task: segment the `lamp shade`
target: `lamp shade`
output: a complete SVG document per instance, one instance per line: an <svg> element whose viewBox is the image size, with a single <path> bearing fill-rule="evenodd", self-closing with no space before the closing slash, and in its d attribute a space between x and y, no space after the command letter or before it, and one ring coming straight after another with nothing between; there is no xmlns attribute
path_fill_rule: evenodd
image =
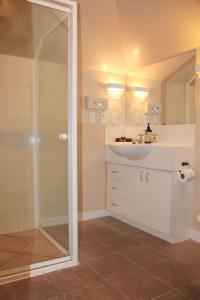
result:
<svg viewBox="0 0 200 300"><path fill-rule="evenodd" d="M150 88L138 87L133 87L133 93L134 99L136 102L140 102L143 103L146 99L148 95L150 90L148 89Z"/></svg>
<svg viewBox="0 0 200 300"><path fill-rule="evenodd" d="M119 100L122 96L124 92L125 88L123 84L113 83L107 83L107 86L106 86L109 98L116 100Z"/></svg>

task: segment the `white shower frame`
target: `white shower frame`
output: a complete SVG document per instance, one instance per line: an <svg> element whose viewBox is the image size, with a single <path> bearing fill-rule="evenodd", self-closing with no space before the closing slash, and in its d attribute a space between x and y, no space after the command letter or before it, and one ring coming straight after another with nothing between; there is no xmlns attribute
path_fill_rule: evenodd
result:
<svg viewBox="0 0 200 300"><path fill-rule="evenodd" d="M15 268L13 274L9 270L1 273L2 277L0 279L0 285L27 278L36 276L61 269L74 266L78 264L78 224L77 201L77 3L69 0L25 0L31 3L66 12L70 14L70 39L69 60L70 64L69 69L69 113L68 111L69 117L68 149L69 153L68 155L69 187L69 234L70 256L39 263L24 267ZM38 205L39 201L38 197L37 180L37 176L34 176L35 177L34 181L35 190L34 192L36 200L36 210L35 208L36 216L35 223L37 227L39 223L38 216ZM38 160L37 149L35 146L34 153L34 173L37 175L37 166ZM37 88L33 88L34 105L37 109ZM35 132L33 136L37 136L37 131L36 116L33 122ZM35 74L36 70L34 66L34 86L36 85L37 79Z"/></svg>

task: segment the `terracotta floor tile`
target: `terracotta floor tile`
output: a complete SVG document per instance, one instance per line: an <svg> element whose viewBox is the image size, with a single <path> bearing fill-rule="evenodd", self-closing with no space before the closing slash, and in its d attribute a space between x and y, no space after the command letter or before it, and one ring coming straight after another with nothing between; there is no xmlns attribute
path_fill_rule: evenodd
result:
<svg viewBox="0 0 200 300"><path fill-rule="evenodd" d="M53 259L49 257L38 256L25 254L18 254L14 256L11 259L1 266L0 267L0 271L3 271L15 268L24 266L28 266L32 264L41 262Z"/></svg>
<svg viewBox="0 0 200 300"><path fill-rule="evenodd" d="M2 291L5 295L7 300L62 300L63 298L61 294L51 282L44 277L42 276L38 276L40 277L37 277L12 283L11 284L2 286Z"/></svg>
<svg viewBox="0 0 200 300"><path fill-rule="evenodd" d="M10 300L5 294L0 287L0 300Z"/></svg>
<svg viewBox="0 0 200 300"><path fill-rule="evenodd" d="M118 234L118 232L111 227L108 226L103 224L98 223L94 224L95 223L88 223L84 224L84 222L80 222L82 223L79 223L79 243L86 243L94 241L101 240L111 237L112 237Z"/></svg>
<svg viewBox="0 0 200 300"><path fill-rule="evenodd" d="M0 266L5 263L9 260L14 256L17 254L13 253L6 251L7 252L0 251Z"/></svg>
<svg viewBox="0 0 200 300"><path fill-rule="evenodd" d="M130 235L126 234L121 234L119 235L105 240L105 245L106 245L112 249L116 251L123 252L121 253L125 254L131 249L136 246L141 245L141 242L137 240L132 238Z"/></svg>
<svg viewBox="0 0 200 300"><path fill-rule="evenodd" d="M52 282L62 293L66 295L72 292L82 288L92 286L94 285L102 282L102 279L92 270L87 266L83 264L74 267L66 269L65 269L48 274L48 277Z"/></svg>
<svg viewBox="0 0 200 300"><path fill-rule="evenodd" d="M107 217L101 218L100 217L97 221L105 224L112 227L113 228L121 233L126 233L134 231L135 231L139 230L135 227L121 221L116 219L109 216Z"/></svg>
<svg viewBox="0 0 200 300"><path fill-rule="evenodd" d="M127 297L124 296L107 283L102 283L104 284L99 284L95 285L82 289L78 290L78 291L73 293L66 298L68 300L127 300Z"/></svg>
<svg viewBox="0 0 200 300"><path fill-rule="evenodd" d="M125 295L129 297L129 299L140 300L149 300L159 296L165 293L170 290L169 286L166 285L162 282L147 274L143 271L138 271L134 272L131 272L128 274L118 279L112 280L112 284L125 294Z"/></svg>
<svg viewBox="0 0 200 300"><path fill-rule="evenodd" d="M189 299L185 296L175 291L171 291L171 292L164 294L161 296L155 299L158 300L187 300Z"/></svg>
<svg viewBox="0 0 200 300"><path fill-rule="evenodd" d="M99 222L103 222L109 225L113 223L114 222L120 222L122 221L118 220L115 218L111 216L105 216L107 217L97 218L96 221Z"/></svg>
<svg viewBox="0 0 200 300"><path fill-rule="evenodd" d="M35 240L25 248L23 249L23 253L26 254L38 255L40 256L53 257L51 258L57 257L58 250L56 246L48 240Z"/></svg>
<svg viewBox="0 0 200 300"><path fill-rule="evenodd" d="M187 286L182 288L181 290L180 288L181 293L182 293L191 300L200 300L200 284L192 284L191 285L187 285Z"/></svg>
<svg viewBox="0 0 200 300"><path fill-rule="evenodd" d="M53 257L51 257L51 259L53 258L57 259L55 258L62 258L68 256L68 253L67 255L62 252L58 249L57 248L57 253L56 251Z"/></svg>
<svg viewBox="0 0 200 300"><path fill-rule="evenodd" d="M66 224L60 224L62 225L57 225L45 227L43 229L51 235L54 236L58 235L62 235L62 234L67 236L68 234L68 225Z"/></svg>
<svg viewBox="0 0 200 300"><path fill-rule="evenodd" d="M36 239L46 239L46 238L40 230L36 229L32 229L30 230L22 231L20 232L12 233L7 236L11 237L25 238Z"/></svg>
<svg viewBox="0 0 200 300"><path fill-rule="evenodd" d="M152 248L148 245L141 245L143 246L138 246L133 248L128 252L127 257L133 261L133 262L142 267L146 267L154 264L157 263L164 261L168 259L166 255Z"/></svg>
<svg viewBox="0 0 200 300"><path fill-rule="evenodd" d="M199 272L196 272L190 268L174 260L170 259L169 260L161 263L156 264L146 269L150 272L150 273L166 282L167 283L176 288L181 287L186 285L197 281L200 277L200 276Z"/></svg>
<svg viewBox="0 0 200 300"><path fill-rule="evenodd" d="M126 300L182 300L187 299L200 300L200 244L191 240L176 245L172 245L144 232L111 217L107 217L99 219L79 222L79 251L81 264L75 267L58 271L42 276L0 287L0 300L44 300ZM0 266L5 269L30 264L63 255L39 230L31 230L0 237ZM67 224L47 227L50 234L55 237L58 242L68 247ZM9 251L24 252L10 254ZM10 259L1 265L1 260L6 260Z"/></svg>
<svg viewBox="0 0 200 300"><path fill-rule="evenodd" d="M68 228L68 224L62 224L60 225L45 227L44 226L44 230L52 237L61 245L67 250L69 249L69 237Z"/></svg>
<svg viewBox="0 0 200 300"><path fill-rule="evenodd" d="M106 255L113 253L115 251L110 248L106 246L104 241L95 241L97 242L87 243L81 244L79 247L79 260L82 261L93 260L91 259L99 258Z"/></svg>
<svg viewBox="0 0 200 300"><path fill-rule="evenodd" d="M32 242L32 239L27 239L12 237L6 237L0 240L0 251L20 252L28 245Z"/></svg>
<svg viewBox="0 0 200 300"><path fill-rule="evenodd" d="M200 273L200 249L198 250L191 252L193 253L182 255L180 256L175 258L175 260L184 265L196 271L199 271Z"/></svg>
<svg viewBox="0 0 200 300"><path fill-rule="evenodd" d="M134 264L133 264L128 260L120 255L116 254L112 254L102 258L90 261L88 263L97 273L105 279L110 279L118 277L123 275L132 270L136 270L140 269Z"/></svg>
<svg viewBox="0 0 200 300"><path fill-rule="evenodd" d="M135 232L128 233L128 235L136 240L141 243L146 244L155 242L160 241L161 241L160 239L155 236L152 235L147 233L140 230L136 230L138 231L133 231Z"/></svg>
<svg viewBox="0 0 200 300"><path fill-rule="evenodd" d="M55 235L51 235L55 240L67 250L69 249L69 236L67 236L62 234L59 234Z"/></svg>
<svg viewBox="0 0 200 300"><path fill-rule="evenodd" d="M188 239L187 242L188 243L192 244L194 246L199 249L200 249L200 242L195 241L191 239Z"/></svg>
<svg viewBox="0 0 200 300"><path fill-rule="evenodd" d="M189 254L196 250L197 248L195 245L188 241L186 241L176 244L171 244L165 241L164 241L161 240L151 244L151 247L155 248L153 249L159 250L166 254L168 257L173 258L174 258Z"/></svg>

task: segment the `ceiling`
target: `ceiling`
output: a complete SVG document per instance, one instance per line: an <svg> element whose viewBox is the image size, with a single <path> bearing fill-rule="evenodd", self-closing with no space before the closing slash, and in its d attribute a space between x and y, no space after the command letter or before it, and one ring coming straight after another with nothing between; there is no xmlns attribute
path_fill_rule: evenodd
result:
<svg viewBox="0 0 200 300"><path fill-rule="evenodd" d="M84 68L117 73L122 74L126 74L143 66L152 64L198 47L200 46L200 1L196 0L118 0L78 0L80 5L79 9L81 33L80 39L82 50L82 59Z"/></svg>
<svg viewBox="0 0 200 300"><path fill-rule="evenodd" d="M191 73L193 67L193 74L194 72L195 66L194 68L195 60L195 51L191 51L184 54L176 56L172 58L165 60L161 62L157 63L141 68L129 73L128 75L133 77L146 79L150 80L161 81L165 79L173 74L173 78L175 78L175 73L178 80L178 73L179 75L179 80L181 76L184 77L184 74ZM185 68L182 67L185 66Z"/></svg>
<svg viewBox="0 0 200 300"><path fill-rule="evenodd" d="M115 73L125 75L144 66L152 64L198 47L200 46L200 0L103 0L76 0L79 4L78 22L79 28L78 32L79 50L83 69L88 69ZM37 46L41 36L51 22L55 22L60 18L54 13L44 15L36 9L32 9L33 6L25 0L0 0L0 53L3 53L28 57L34 57ZM63 41L59 38L55 43L63 48ZM51 14L51 21L48 19Z"/></svg>

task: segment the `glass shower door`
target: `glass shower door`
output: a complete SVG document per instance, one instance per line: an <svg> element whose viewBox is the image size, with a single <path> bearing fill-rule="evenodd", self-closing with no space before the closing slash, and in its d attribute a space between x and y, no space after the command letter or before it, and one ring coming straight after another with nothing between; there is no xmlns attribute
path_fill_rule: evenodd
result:
<svg viewBox="0 0 200 300"><path fill-rule="evenodd" d="M68 148L69 100L69 25L70 27L69 17L65 12L57 11L45 8L49 16L53 16L53 18L49 18L49 31L43 36L38 50L36 66L37 70L37 74L36 78L38 87L37 94L38 95L36 120L38 143L37 159L38 161L37 165L38 179L37 183L39 211L38 222L40 227L43 231L58 247L65 256L69 254L69 209L68 168L69 150Z"/></svg>

